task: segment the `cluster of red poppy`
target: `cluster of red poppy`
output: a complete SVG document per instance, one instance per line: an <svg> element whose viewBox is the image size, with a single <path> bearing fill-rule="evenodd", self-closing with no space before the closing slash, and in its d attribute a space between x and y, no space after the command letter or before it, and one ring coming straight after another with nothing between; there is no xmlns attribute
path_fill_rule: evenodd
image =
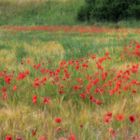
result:
<svg viewBox="0 0 140 140"><path fill-rule="evenodd" d="M134 55L134 57L140 57L140 44L139 43L135 41L131 41L129 46L124 47L124 51L122 52L122 56L125 56L127 60L130 56L131 59ZM135 49L134 47L135 45Z"/></svg>
<svg viewBox="0 0 140 140"><path fill-rule="evenodd" d="M114 117L112 112L108 112L104 115L103 120L105 124L107 124L111 123L113 120L114 119L119 122L125 121L126 118L124 114L116 114ZM116 137L117 135L117 131L111 127L110 129L109 127L109 133L112 137ZM129 115L129 117L127 118L131 124L135 122L136 120L136 115ZM140 140L138 139L137 139L135 140ZM134 136L133 138L135 138Z"/></svg>
<svg viewBox="0 0 140 140"><path fill-rule="evenodd" d="M96 33L109 32L113 31L113 29L105 28L98 27L92 26L84 26L86 27L80 26L6 26L2 28L7 30L22 31L41 31L56 32L60 32L58 31L69 33L74 33L72 32L81 33Z"/></svg>
<svg viewBox="0 0 140 140"><path fill-rule="evenodd" d="M113 116L112 112L108 112L104 115L104 119L103 119L105 123L110 123L112 121L113 117ZM126 120L125 119L125 115L123 114L117 114L115 117L116 120L121 122L122 121ZM130 115L129 117L129 121L132 123L134 123L136 119L136 116L134 115Z"/></svg>
<svg viewBox="0 0 140 140"><path fill-rule="evenodd" d="M49 105L52 100L51 94L55 92L56 93L61 96L61 95L73 97L77 97L84 101L87 100L92 103L96 105L101 105L107 102L103 97L109 95L111 100L112 96L118 95L126 93L132 95L136 94L138 91L140 86L140 82L137 75L140 75L139 65L138 63L134 63L121 70L119 69L106 67L106 65L111 63L112 59L109 52L106 52L103 57L99 57L94 54L87 58L72 59L68 61L62 60L56 69L52 69L46 68L43 63L36 64L32 64L28 59L22 61L22 65L26 65L35 71L35 78L29 69L25 70L26 71L16 73L12 71L11 73L4 70L0 72L0 81L4 82L4 86L1 86L1 99L6 100L11 97L9 95L14 95L13 92L21 91L20 90L19 83L26 80L27 77L29 82L30 80L31 88L33 89L32 100L31 98L33 104L40 104L40 100L45 105ZM135 47L132 48L134 49L128 54L139 59L140 55L140 44L136 43ZM54 87L50 94L46 93L47 96L42 95L42 96L38 93L36 93L36 90L41 92L41 89L47 89L48 85ZM107 113L104 117L104 122L109 123L112 119L112 113ZM119 114L114 117L118 121L122 121L126 118L123 114ZM130 115L128 120L132 123L135 122L136 118L134 115ZM55 121L57 123L61 123L61 118L56 118ZM6 140L12 140L12 136L6 136ZM72 135L70 140L75 140L76 138ZM43 137L38 140L46 140ZM15 140L23 140L18 138ZM109 131L112 132L112 130ZM128 47L131 48L133 47Z"/></svg>

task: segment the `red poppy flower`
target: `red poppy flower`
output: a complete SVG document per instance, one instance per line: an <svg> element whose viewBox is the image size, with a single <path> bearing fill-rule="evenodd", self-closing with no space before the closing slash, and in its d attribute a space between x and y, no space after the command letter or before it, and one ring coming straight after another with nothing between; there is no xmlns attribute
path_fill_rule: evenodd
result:
<svg viewBox="0 0 140 140"><path fill-rule="evenodd" d="M112 137L115 137L116 136L116 132L113 128L109 128L109 132Z"/></svg>
<svg viewBox="0 0 140 140"><path fill-rule="evenodd" d="M105 123L109 123L111 121L111 117L107 116L104 116L104 121Z"/></svg>
<svg viewBox="0 0 140 140"><path fill-rule="evenodd" d="M67 139L70 140L76 140L76 138L75 134L70 134L69 138Z"/></svg>
<svg viewBox="0 0 140 140"><path fill-rule="evenodd" d="M134 123L136 119L134 115L130 115L132 116L129 116L129 121L132 123Z"/></svg>
<svg viewBox="0 0 140 140"><path fill-rule="evenodd" d="M44 97L43 103L45 104L49 104L50 103L50 99L46 97Z"/></svg>
<svg viewBox="0 0 140 140"><path fill-rule="evenodd" d="M106 115L110 117L112 117L112 112L107 112L107 114Z"/></svg>
<svg viewBox="0 0 140 140"><path fill-rule="evenodd" d="M40 80L37 78L35 78L33 85L35 88L39 87L40 85Z"/></svg>
<svg viewBox="0 0 140 140"><path fill-rule="evenodd" d="M7 88L6 87L2 87L2 89L1 89L3 93L7 91Z"/></svg>
<svg viewBox="0 0 140 140"><path fill-rule="evenodd" d="M101 100L97 100L94 102L98 105L101 105L103 102Z"/></svg>
<svg viewBox="0 0 140 140"><path fill-rule="evenodd" d="M13 91L16 91L17 90L17 86L15 84L13 87Z"/></svg>
<svg viewBox="0 0 140 140"><path fill-rule="evenodd" d="M55 118L55 122L57 123L61 123L62 119L58 117L59 118Z"/></svg>
<svg viewBox="0 0 140 140"><path fill-rule="evenodd" d="M35 94L32 98L32 102L35 104L37 101L37 96Z"/></svg>
<svg viewBox="0 0 140 140"><path fill-rule="evenodd" d="M87 69L88 68L88 64L84 63L83 65L82 63L82 67Z"/></svg>
<svg viewBox="0 0 140 140"><path fill-rule="evenodd" d="M80 94L80 97L83 99L87 98L86 97L86 95L87 94L84 93Z"/></svg>
<svg viewBox="0 0 140 140"><path fill-rule="evenodd" d="M11 77L9 76L5 76L5 79L4 79L7 84L10 84L11 82Z"/></svg>
<svg viewBox="0 0 140 140"><path fill-rule="evenodd" d="M35 136L37 132L37 129L33 129L35 130L32 130L32 136Z"/></svg>
<svg viewBox="0 0 140 140"><path fill-rule="evenodd" d="M40 136L38 140L46 140L48 139L44 136Z"/></svg>
<svg viewBox="0 0 140 140"><path fill-rule="evenodd" d="M112 118L112 112L109 112L105 114L104 119L103 119L105 123L110 123L110 122Z"/></svg>
<svg viewBox="0 0 140 140"><path fill-rule="evenodd" d="M12 136L11 135L7 135L5 139L6 140L12 140Z"/></svg>
<svg viewBox="0 0 140 140"><path fill-rule="evenodd" d="M27 75L23 72L24 73L19 73L17 79L18 80L23 80L26 76Z"/></svg>
<svg viewBox="0 0 140 140"><path fill-rule="evenodd" d="M108 73L107 72L103 72L102 75L102 80L106 80Z"/></svg>
<svg viewBox="0 0 140 140"><path fill-rule="evenodd" d="M125 118L123 114L119 114L117 115L116 116L116 120L119 121L123 121Z"/></svg>
<svg viewBox="0 0 140 140"><path fill-rule="evenodd" d="M24 140L20 137L16 137L16 140Z"/></svg>

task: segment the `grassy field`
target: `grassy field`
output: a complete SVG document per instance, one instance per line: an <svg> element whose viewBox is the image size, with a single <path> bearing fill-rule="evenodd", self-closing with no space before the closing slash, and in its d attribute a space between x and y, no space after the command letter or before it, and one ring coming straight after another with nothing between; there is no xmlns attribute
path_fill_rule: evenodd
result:
<svg viewBox="0 0 140 140"><path fill-rule="evenodd" d="M137 43L140 39L140 35L132 32L120 32L84 34L76 33L65 33L61 32L53 33L35 31L31 32L14 32L4 31L0 30L0 87L1 91L0 98L0 140L11 140L10 137L17 140L137 140L140 136L140 131L139 127L140 119L140 109L139 105L140 99L139 95L140 91L140 44Z"/></svg>
<svg viewBox="0 0 140 140"><path fill-rule="evenodd" d="M98 23L94 21L93 23L80 23L77 19L77 13L80 7L84 4L84 0L0 0L0 140L140 140L140 105L139 107L140 99L140 34L139 29L140 25L140 21L131 20L127 21L121 21L118 23ZM112 28L104 28L99 26L114 27ZM50 26L37 26L35 25L52 25ZM16 25L15 29L12 25ZM19 25L20 29L16 26ZM92 26L88 25L95 24Z"/></svg>
<svg viewBox="0 0 140 140"><path fill-rule="evenodd" d="M121 21L117 23L113 23L107 22L101 23L96 21L92 21L92 23L87 23L79 22L77 19L77 14L82 5L84 5L84 0L0 0L0 25L47 25L83 25L92 24L100 26L104 26L115 27L113 26L122 27L140 27L140 21L133 20L125 21Z"/></svg>
<svg viewBox="0 0 140 140"><path fill-rule="evenodd" d="M77 13L80 7L84 2L84 0L77 1L75 0L44 0L36 2L33 2L36 0L19 1L5 0L7 1L0 0L0 25L24 25L61 25L66 24L68 25L79 24L77 20L76 19Z"/></svg>

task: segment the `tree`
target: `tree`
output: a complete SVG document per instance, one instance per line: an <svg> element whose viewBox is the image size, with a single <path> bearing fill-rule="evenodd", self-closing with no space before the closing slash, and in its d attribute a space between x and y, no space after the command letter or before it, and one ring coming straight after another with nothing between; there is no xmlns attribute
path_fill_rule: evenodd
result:
<svg viewBox="0 0 140 140"><path fill-rule="evenodd" d="M125 20L129 18L131 18L140 19L140 0L84 0L86 1L86 5L81 8L78 14L78 19L82 21L88 20L103 20L112 21L116 22L123 19Z"/></svg>

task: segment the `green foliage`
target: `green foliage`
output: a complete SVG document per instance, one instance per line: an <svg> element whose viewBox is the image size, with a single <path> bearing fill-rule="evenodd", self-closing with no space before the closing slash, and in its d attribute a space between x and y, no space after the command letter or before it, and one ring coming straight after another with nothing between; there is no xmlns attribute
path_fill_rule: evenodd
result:
<svg viewBox="0 0 140 140"><path fill-rule="evenodd" d="M126 20L132 18L136 19L140 19L140 1L138 0L86 0L86 4L83 8L82 6L78 14L78 19L82 21L86 20L90 20L105 21L110 21L117 22L121 20Z"/></svg>

